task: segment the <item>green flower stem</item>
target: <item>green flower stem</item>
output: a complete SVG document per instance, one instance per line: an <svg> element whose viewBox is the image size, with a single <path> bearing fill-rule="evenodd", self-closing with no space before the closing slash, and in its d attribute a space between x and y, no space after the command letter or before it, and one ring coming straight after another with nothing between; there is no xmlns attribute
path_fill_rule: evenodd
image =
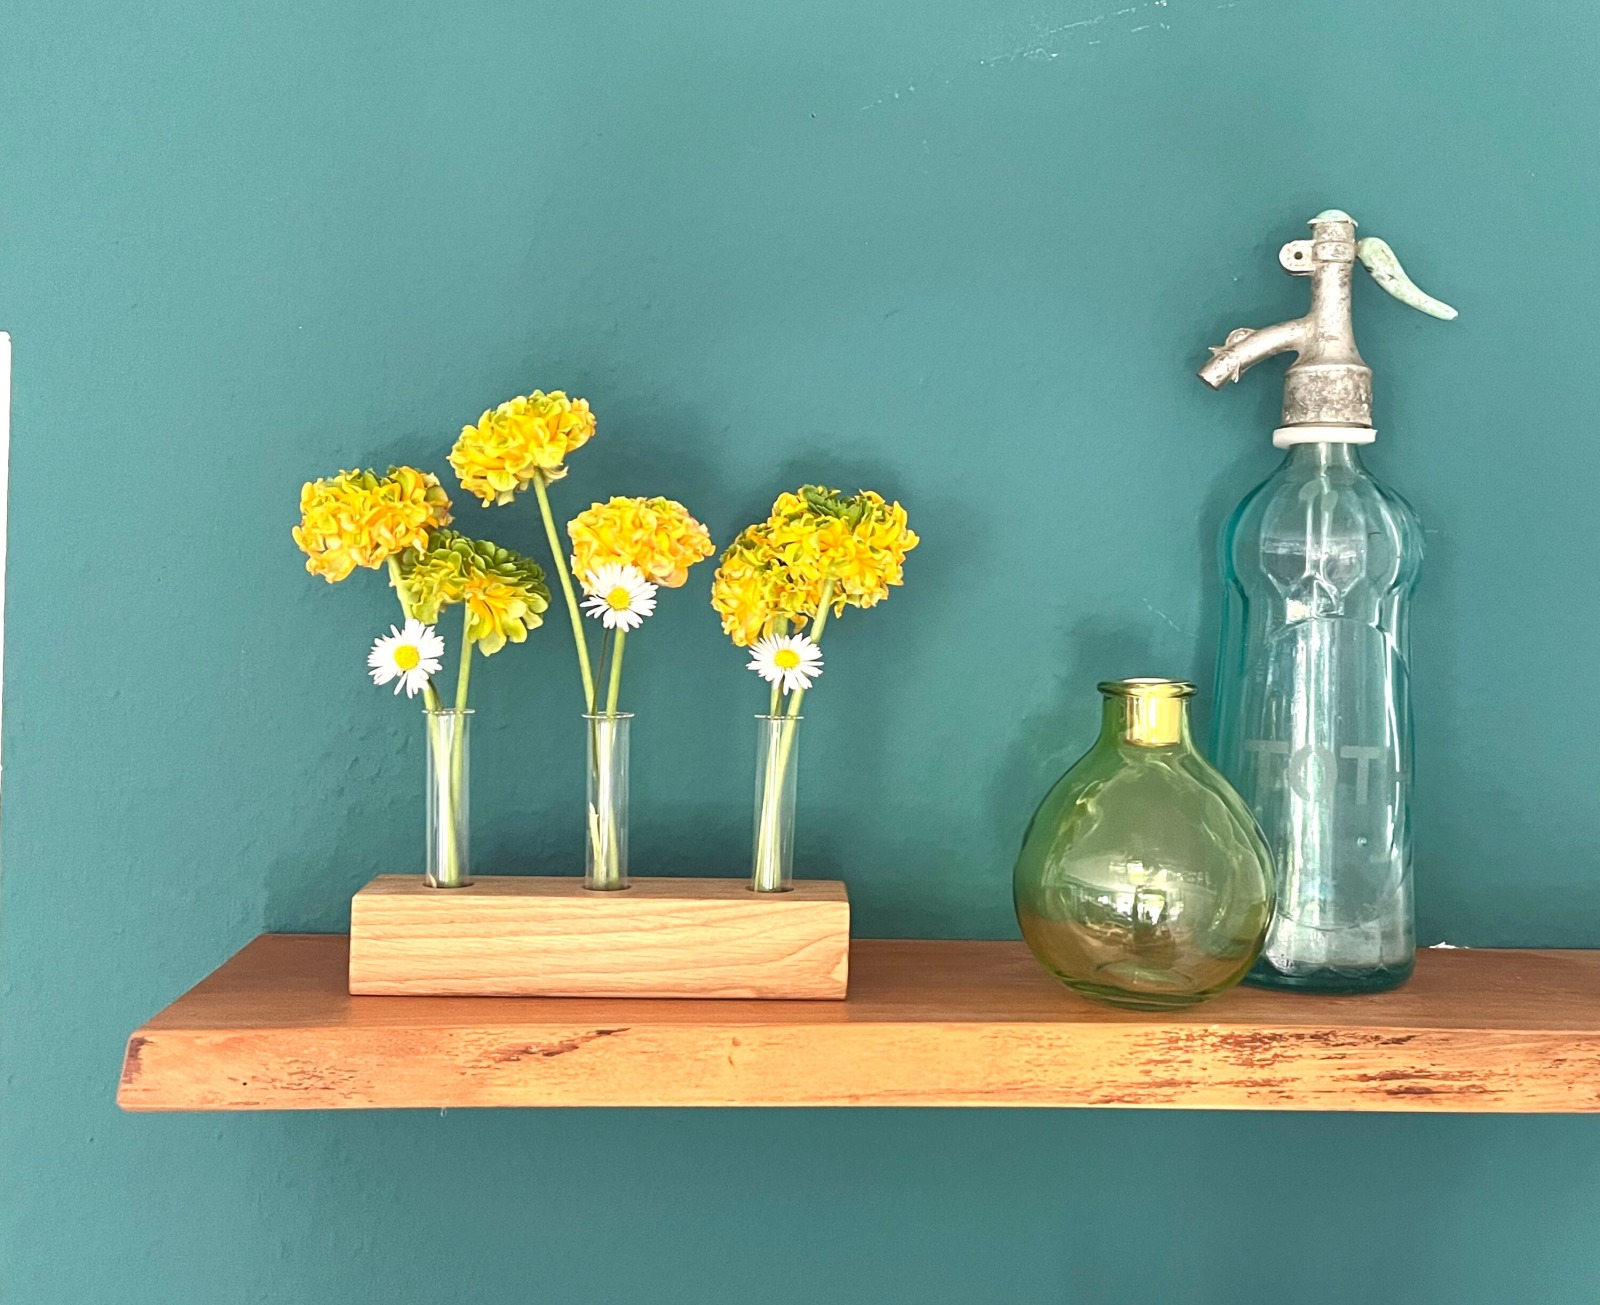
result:
<svg viewBox="0 0 1600 1305"><path fill-rule="evenodd" d="M461 712L466 711L472 663L472 657L474 642L470 634L471 622L471 612L470 605L463 603L462 647L459 662L456 699L456 711Z"/></svg>
<svg viewBox="0 0 1600 1305"><path fill-rule="evenodd" d="M387 560L387 565L391 586L394 590L406 619L411 619L412 613L408 600L397 557L392 554Z"/></svg>
<svg viewBox="0 0 1600 1305"><path fill-rule="evenodd" d="M463 801L463 779L467 704L474 644L469 633L471 616L469 607L463 603L463 627L451 754L449 758L449 806L450 828L455 829ZM466 867L459 864L459 849L452 838L450 842L452 864L447 867L447 886L457 887L467 883Z"/></svg>
<svg viewBox="0 0 1600 1305"><path fill-rule="evenodd" d="M592 794L586 810L588 833L586 853L585 889L598 891L613 891L625 888L619 841L621 833L616 808L616 796L613 788L616 721L609 717L590 714L585 721L590 732L589 743Z"/></svg>
<svg viewBox="0 0 1600 1305"><path fill-rule="evenodd" d="M769 700L769 715L774 717L780 715L782 708L781 681L775 680L772 685ZM786 635L789 631L789 621L785 618L777 618L766 632L769 636L775 634Z"/></svg>
<svg viewBox="0 0 1600 1305"><path fill-rule="evenodd" d="M549 502L545 478L540 474L532 481L552 554L554 564L565 599L576 645L583 687L586 712L593 714L595 710L595 685L579 607Z"/></svg>
<svg viewBox="0 0 1600 1305"><path fill-rule="evenodd" d="M618 628L611 657L609 684L607 696L606 715L616 716L623 657L625 647L626 631Z"/></svg>
<svg viewBox="0 0 1600 1305"><path fill-rule="evenodd" d="M605 646L610 645L609 682L604 716L590 715L586 721L591 734L590 745L591 763L595 769L595 800L588 808L588 851L585 886L594 890L615 890L623 887L618 828L612 784L617 709L626 632L618 628L612 641L609 630L602 640L601 668L605 666Z"/></svg>
<svg viewBox="0 0 1600 1305"><path fill-rule="evenodd" d="M775 746L782 754L782 734L776 745L770 732L764 731L762 735L767 751L764 785L757 825L756 842L753 855L751 889L757 893L781 891L781 851L779 833L779 805L782 795L784 762L775 759L771 754ZM786 722L783 733L792 731L792 722Z"/></svg>
<svg viewBox="0 0 1600 1305"><path fill-rule="evenodd" d="M597 683L602 682L605 677L605 670L608 664L608 657L611 653L612 643L612 630L602 628L600 650L598 659L594 667Z"/></svg>
<svg viewBox="0 0 1600 1305"><path fill-rule="evenodd" d="M387 560L387 564L392 586L395 592L404 616L407 620L413 619L414 615L401 574L398 559L391 555ZM424 705L427 710L436 711L440 709L440 701L430 679L423 686Z"/></svg>
<svg viewBox="0 0 1600 1305"><path fill-rule="evenodd" d="M823 585L817 615L813 623L810 635L812 642L820 647L820 641L828 620L835 582L829 578ZM805 690L797 689L790 694L787 715L791 717L798 717Z"/></svg>
<svg viewBox="0 0 1600 1305"><path fill-rule="evenodd" d="M437 821L440 826L436 848L441 860L434 881L439 888L458 888L470 882L461 858L461 846L456 837L460 825L461 799L461 775L458 769L465 718L453 712L443 711L437 713L426 713L427 737L433 770L443 789L443 794L429 793L429 802L439 802ZM447 745L447 722L457 731Z"/></svg>
<svg viewBox="0 0 1600 1305"><path fill-rule="evenodd" d="M794 744L804 690L796 689L789 695L775 763L767 766L754 858L752 889L757 892L771 892L780 890L779 809L784 778L793 758ZM816 616L809 637L818 645L826 627L835 583L830 579L824 582Z"/></svg>

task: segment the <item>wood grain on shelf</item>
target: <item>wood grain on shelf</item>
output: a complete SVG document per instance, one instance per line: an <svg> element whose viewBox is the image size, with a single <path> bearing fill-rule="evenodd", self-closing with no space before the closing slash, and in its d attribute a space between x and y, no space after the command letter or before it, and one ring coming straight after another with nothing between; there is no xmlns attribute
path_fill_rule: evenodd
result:
<svg viewBox="0 0 1600 1305"><path fill-rule="evenodd" d="M1600 1110L1600 951L1423 951L1413 980L1395 992L1359 997L1314 997L1241 989L1181 1014L1141 1015L1094 1006L1055 985L1018 942L855 940L849 1000L817 1002L351 996L347 991L348 939L332 935L269 935L259 938L131 1037L118 1101L131 1110L523 1106L1126 1106L1357 1110L1571 1112Z"/></svg>
<svg viewBox="0 0 1600 1305"><path fill-rule="evenodd" d="M349 991L365 995L433 995L702 998L843 999L847 990L850 917L846 886L839 881L799 880L788 893L756 894L743 879L637 878L627 890L590 892L577 877L482 877L463 889L429 889L419 877L388 875L376 878L352 898Z"/></svg>

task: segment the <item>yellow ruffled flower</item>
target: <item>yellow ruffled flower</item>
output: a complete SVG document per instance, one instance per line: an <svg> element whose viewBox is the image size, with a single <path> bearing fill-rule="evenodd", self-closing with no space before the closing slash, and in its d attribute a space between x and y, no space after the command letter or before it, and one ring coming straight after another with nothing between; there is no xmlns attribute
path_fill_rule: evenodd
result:
<svg viewBox="0 0 1600 1305"><path fill-rule="evenodd" d="M465 426L448 458L464 488L478 497L485 506L508 503L538 475L549 481L566 475L565 458L595 433L595 419L585 399L571 399L562 391L538 392L517 397L483 413L476 425Z"/></svg>
<svg viewBox="0 0 1600 1305"><path fill-rule="evenodd" d="M887 596L890 586L902 584L904 557L920 541L908 527L905 509L868 490L847 498L835 490L810 485L795 493L780 494L767 521L744 531L726 552L713 581L712 604L722 618L723 629L738 646L747 646L780 628L800 627L817 616L825 586L831 585L831 606L837 614L846 606L871 607Z"/></svg>
<svg viewBox="0 0 1600 1305"><path fill-rule="evenodd" d="M890 504L871 491L863 491L847 504L847 516L830 520L817 532L816 547L837 587L850 605L869 608L888 596L889 587L902 584L905 555L918 544L918 537L908 528L905 510L897 503Z"/></svg>
<svg viewBox="0 0 1600 1305"><path fill-rule="evenodd" d="M706 527L690 515L681 503L668 499L615 497L603 504L595 504L568 523L567 531L573 543L572 570L579 578L586 577L605 564L632 565L651 583L667 587L681 587L686 581L689 568L715 552Z"/></svg>
<svg viewBox="0 0 1600 1305"><path fill-rule="evenodd" d="M356 566L376 568L409 548L425 548L431 532L451 522L450 502L437 477L409 467L393 467L383 477L369 470L342 471L335 477L308 482L301 491L301 523L291 531L295 543L307 556L307 570L333 583L345 579Z"/></svg>
<svg viewBox="0 0 1600 1305"><path fill-rule="evenodd" d="M905 555L919 543L917 535L908 529L905 510L897 503L889 503L875 492L864 490L849 498L824 487L806 486L797 493L779 496L768 524L776 548L787 568L807 581L831 579L844 604L867 608L887 597L889 586L902 584Z"/></svg>
<svg viewBox="0 0 1600 1305"><path fill-rule="evenodd" d="M748 647L773 630L777 620L804 621L803 615L791 609L796 607L795 597L763 526L754 526L742 533L727 550L713 578L710 602L720 616L723 630L737 646Z"/></svg>
<svg viewBox="0 0 1600 1305"><path fill-rule="evenodd" d="M467 636L485 656L495 654L508 642L523 643L529 630L542 624L542 613L548 608L550 596L542 570L533 560L487 541L473 540L449 530L435 534L427 551L409 551L401 560L402 579L414 616L428 624L436 622L443 607L464 602L468 612Z"/></svg>

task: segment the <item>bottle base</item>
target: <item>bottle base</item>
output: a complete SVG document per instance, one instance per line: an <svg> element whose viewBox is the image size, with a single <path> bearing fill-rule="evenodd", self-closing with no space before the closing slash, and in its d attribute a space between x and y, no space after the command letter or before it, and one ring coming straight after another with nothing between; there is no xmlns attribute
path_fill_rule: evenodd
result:
<svg viewBox="0 0 1600 1305"><path fill-rule="evenodd" d="M1360 970L1325 968L1298 974L1284 973L1262 959L1251 969L1243 981L1248 986L1278 990L1333 995L1356 995L1386 991L1399 987L1410 977L1414 969L1414 960L1394 966Z"/></svg>
<svg viewBox="0 0 1600 1305"><path fill-rule="evenodd" d="M1130 991L1123 988L1108 987L1077 979L1067 979L1051 968L1051 973L1063 986L1080 996L1098 1003L1121 1009L1150 1013L1184 1009L1197 1005L1218 995L1226 988L1201 992L1170 993Z"/></svg>

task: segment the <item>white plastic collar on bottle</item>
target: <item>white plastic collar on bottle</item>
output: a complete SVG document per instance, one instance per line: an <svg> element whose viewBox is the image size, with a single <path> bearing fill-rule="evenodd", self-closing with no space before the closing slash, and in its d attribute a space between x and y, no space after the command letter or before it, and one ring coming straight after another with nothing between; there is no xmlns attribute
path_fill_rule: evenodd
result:
<svg viewBox="0 0 1600 1305"><path fill-rule="evenodd" d="M1363 445L1374 442L1376 433L1375 428L1308 424L1279 427L1273 431L1273 445L1281 449L1304 443L1345 443Z"/></svg>

